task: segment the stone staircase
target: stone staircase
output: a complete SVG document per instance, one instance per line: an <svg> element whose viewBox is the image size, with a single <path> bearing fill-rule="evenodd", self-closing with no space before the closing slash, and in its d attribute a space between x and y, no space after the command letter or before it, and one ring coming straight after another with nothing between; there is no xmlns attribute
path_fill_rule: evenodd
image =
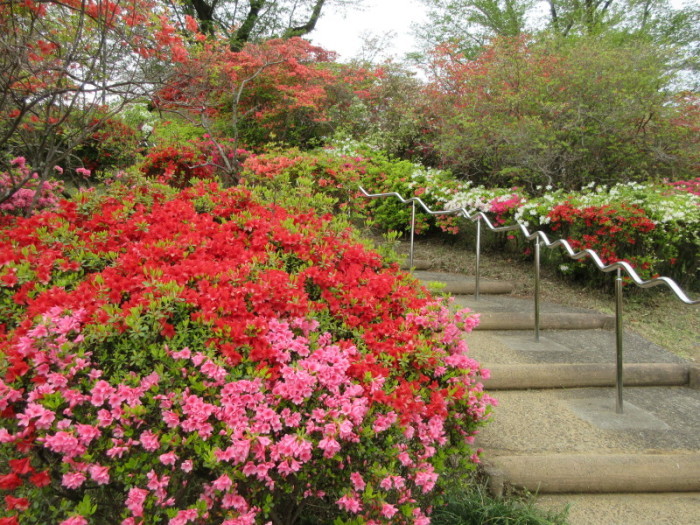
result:
<svg viewBox="0 0 700 525"><path fill-rule="evenodd" d="M700 368L628 331L624 336L624 395L623 414L616 414L614 318L596 312L548 303L541 304L541 330L539 343L534 338L533 300L513 297L510 283L481 281L479 301L474 299L474 277L421 270L413 273L425 283L444 283L441 291L453 294L456 307L468 307L482 315L479 328L467 336L471 355L491 370L491 378L483 384L499 402L492 422L481 432L476 444L485 449L484 462L492 493L497 496L516 488L538 494L538 504L556 510L568 505L571 524L700 524Z"/></svg>

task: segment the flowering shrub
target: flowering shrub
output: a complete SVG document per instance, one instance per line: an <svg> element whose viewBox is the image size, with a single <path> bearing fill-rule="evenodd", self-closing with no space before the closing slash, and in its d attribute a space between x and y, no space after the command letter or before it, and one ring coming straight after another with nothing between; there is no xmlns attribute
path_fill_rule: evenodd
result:
<svg viewBox="0 0 700 525"><path fill-rule="evenodd" d="M471 214L480 211L494 213L493 219L496 223L503 224L511 218L521 203L525 202L524 195L515 188L511 189L500 188L488 189L482 186L474 186L468 181L460 181L454 178L449 171L425 167L412 162L395 160L358 142L346 138L333 143L331 150L340 155L362 159L365 175L361 181L365 188L372 193L395 191L404 197L417 196L433 210L466 208ZM402 231L409 231L411 211L409 206L401 203L398 199L387 198L374 200L367 206L374 222L384 228ZM438 228L447 233L457 235L461 230L456 216L429 216L419 211L416 216L416 232L421 233L433 228Z"/></svg>
<svg viewBox="0 0 700 525"><path fill-rule="evenodd" d="M529 200L517 210L514 217L532 229L543 229L559 237L567 238L576 249L589 248L595 249L606 263L625 260L631 263L644 279L659 274L667 275L685 284L697 282L700 247L700 197L667 184L626 183L609 187L590 184L577 193L551 192L540 198ZM604 278L589 262L572 262L567 258L555 257L551 260L565 273L572 273L589 278Z"/></svg>
<svg viewBox="0 0 700 525"><path fill-rule="evenodd" d="M12 170L0 174L0 214L24 215L31 212L54 207L58 201L63 185L60 181L52 180L42 181L37 173L33 173L23 157L17 157L11 161ZM64 171L60 168L56 167L59 172Z"/></svg>
<svg viewBox="0 0 700 525"><path fill-rule="evenodd" d="M691 180L683 181L669 182L668 184L677 190L686 191L695 195L700 195L700 177Z"/></svg>
<svg viewBox="0 0 700 525"><path fill-rule="evenodd" d="M278 192L288 191L291 187L299 191L306 187L309 191L303 191L303 197L310 200L317 194L325 195L334 204L323 212L348 211L355 215L362 215L368 202L358 198L358 185L367 171L367 162L360 158L340 157L324 150L308 153L293 148L259 155L250 155L243 164L242 182L249 186L266 186Z"/></svg>
<svg viewBox="0 0 700 525"><path fill-rule="evenodd" d="M164 186L126 188L115 182L104 198L90 192L54 211L14 220L13 226L0 231L0 315L6 324L0 326L0 418L0 487L5 493L2 523L114 523L223 524L294 523L309 505L335 505L339 523L426 523L446 457L478 459L470 444L478 426L488 417L490 400L477 381L488 374L467 356L462 334L476 325L477 318L465 311L453 315L410 277L355 242L349 231L339 229L328 215L292 214L241 189L221 190L216 184L204 183L178 193Z"/></svg>
<svg viewBox="0 0 700 525"><path fill-rule="evenodd" d="M567 238L576 250L587 248L596 250L606 264L622 260L630 262L644 279L662 273L685 284L697 283L700 246L700 198L697 194L698 180L659 184L625 183L610 187L591 184L577 192L554 191L551 186L535 188L545 193L540 197L530 197L517 188L487 188L472 185L469 181L457 181L446 171L425 168L412 163L387 159L361 145L345 140L336 149L343 154L366 154L366 175L362 181L366 189L374 193L394 191L405 197L418 196L433 210L465 208L469 213L482 212L488 214L495 226L522 222L531 231L539 229L551 234L553 238ZM391 197L372 201L368 208L374 222L384 228L407 231L410 227L411 207ZM596 281L605 278L589 261L574 262L560 253L547 251L544 259L565 272ZM458 234L460 225L456 217L443 217L440 222L424 213L418 208L415 230L419 233L435 225L450 234Z"/></svg>
<svg viewBox="0 0 700 525"><path fill-rule="evenodd" d="M90 127L95 127L95 129L86 140L74 150L74 155L80 159L84 168L89 170L94 175L110 170L127 168L135 162L139 153L141 136L136 129L117 119L109 118L101 120L96 118L89 123Z"/></svg>
<svg viewBox="0 0 700 525"><path fill-rule="evenodd" d="M216 142L206 134L202 139L189 141L185 144L159 146L151 150L146 157L141 167L141 172L148 177L177 188L184 188L189 186L192 179L211 180L218 176L227 176L228 163L222 159L222 155L226 156L228 160L243 161L247 152L239 148L234 151L231 140L217 138Z"/></svg>

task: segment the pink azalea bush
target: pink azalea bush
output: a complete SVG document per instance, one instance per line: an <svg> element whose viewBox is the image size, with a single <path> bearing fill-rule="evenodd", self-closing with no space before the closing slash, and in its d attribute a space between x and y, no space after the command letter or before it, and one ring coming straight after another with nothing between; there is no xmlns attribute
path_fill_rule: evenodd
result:
<svg viewBox="0 0 700 525"><path fill-rule="evenodd" d="M11 161L11 168L9 172L0 173L0 215L10 214L15 215L24 215L30 212L56 207L63 187L62 182L55 180L41 181L37 173L32 173L24 157L17 157ZM56 167L57 172L62 173L61 167Z"/></svg>
<svg viewBox="0 0 700 525"><path fill-rule="evenodd" d="M245 189L223 190L215 184L201 184L181 192L153 186L128 189L115 182L105 198L87 194L75 202L62 202L58 210L17 219L0 233L0 315L0 373L0 487L5 497L0 523L123 524L292 524L315 508L330 512L337 523L427 523L448 458L471 465L479 459L471 444L478 428L489 416L491 400L478 381L489 374L468 356L464 336L479 320L467 310L454 314L410 277L359 244L348 230L340 230L330 217L296 213L257 199Z"/></svg>

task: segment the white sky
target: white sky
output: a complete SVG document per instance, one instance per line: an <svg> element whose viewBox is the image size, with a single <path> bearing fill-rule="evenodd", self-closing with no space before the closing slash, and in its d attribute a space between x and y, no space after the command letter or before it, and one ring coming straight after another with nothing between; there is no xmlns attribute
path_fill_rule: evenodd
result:
<svg viewBox="0 0 700 525"><path fill-rule="evenodd" d="M411 28L411 23L421 21L425 16L425 7L417 0L363 0L363 8L338 10L324 9L315 31L308 36L312 42L328 50L337 51L340 60L347 60L354 57L360 52L362 45L362 33L367 32L380 36L390 31L396 33L385 53L401 57L415 48Z"/></svg>
<svg viewBox="0 0 700 525"><path fill-rule="evenodd" d="M358 0L363 7L355 9L349 8L341 10L335 7L325 8L317 25L317 29L308 36L312 42L326 49L339 52L339 60L344 61L357 56L362 46L362 32L368 32L379 37L389 32L394 32L395 36L384 54L402 58L407 53L416 49L410 24L425 20L426 8L419 0ZM671 5L677 9L683 5L695 5L700 0L671 0Z"/></svg>

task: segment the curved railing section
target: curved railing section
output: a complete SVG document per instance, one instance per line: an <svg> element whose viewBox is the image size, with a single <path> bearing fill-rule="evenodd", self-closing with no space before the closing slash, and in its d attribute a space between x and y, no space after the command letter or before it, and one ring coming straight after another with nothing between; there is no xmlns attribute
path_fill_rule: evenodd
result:
<svg viewBox="0 0 700 525"><path fill-rule="evenodd" d="M629 263L621 261L606 265L595 251L590 249L575 251L567 240L561 239L551 241L545 232L538 230L531 233L523 223L500 226L495 226L484 212L469 213L466 208L432 211L418 196L406 199L396 192L370 194L360 186L361 193L368 198L396 197L403 203L412 205L410 240L410 267L413 268L416 203L427 213L434 216L460 214L467 219L476 222L476 248L475 299L479 300L480 278L480 260L481 224L484 223L493 232L520 231L526 239L534 242L535 287L534 300L534 327L535 341L539 342L540 338L540 248L543 243L547 248L563 247L569 257L575 260L590 257L601 272L617 272L615 283L616 307L615 323L616 339L616 413L623 414L623 344L622 303L623 289L622 270L626 273L635 285L641 288L649 288L665 284L683 303L690 305L700 305L700 299L692 300L673 279L666 277L659 277L644 281Z"/></svg>
<svg viewBox="0 0 700 525"><path fill-rule="evenodd" d="M395 197L405 204L416 203L427 213L434 216L441 215L460 214L468 220L483 222L492 232L520 231L527 240L538 240L543 242L546 247L551 248L562 246L570 258L577 260L587 257L591 258L600 271L608 272L622 269L639 288L649 288L661 285L665 285L683 302L689 305L700 304L700 299L691 299L679 285L673 279L666 277L659 277L648 280L643 280L631 265L624 261L617 262L606 265L595 251L590 249L585 249L577 252L573 249L568 241L564 239L550 240L546 233L540 230L530 232L524 224L520 223L502 226L495 226L484 212L470 213L465 207L446 210L433 211L418 197L405 198L395 192L369 194L364 188L360 187L360 190L366 198Z"/></svg>

